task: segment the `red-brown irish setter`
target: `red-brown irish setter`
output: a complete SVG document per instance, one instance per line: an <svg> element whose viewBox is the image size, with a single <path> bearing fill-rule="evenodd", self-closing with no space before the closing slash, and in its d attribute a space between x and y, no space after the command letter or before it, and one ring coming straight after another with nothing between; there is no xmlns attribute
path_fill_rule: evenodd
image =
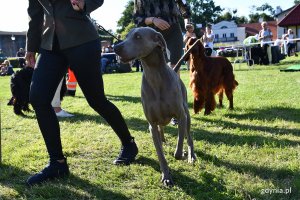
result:
<svg viewBox="0 0 300 200"><path fill-rule="evenodd" d="M209 57L205 56L205 50L201 42L193 38L190 38L186 44L186 51L197 41L197 43L190 50L190 56L189 54L190 62L190 87L193 93L194 99L193 109L195 114L201 111L201 110L205 105L205 110L204 115L208 115L215 109L216 105L215 94L218 94L219 98L219 106L222 107L223 94L224 90L230 104L228 108L233 109L233 92L238 84L234 77L232 64L226 58L222 57Z"/></svg>

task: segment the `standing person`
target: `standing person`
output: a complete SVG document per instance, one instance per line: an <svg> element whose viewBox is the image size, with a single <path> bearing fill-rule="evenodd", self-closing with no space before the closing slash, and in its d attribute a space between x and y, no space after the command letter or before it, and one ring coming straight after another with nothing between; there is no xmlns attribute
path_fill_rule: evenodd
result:
<svg viewBox="0 0 300 200"><path fill-rule="evenodd" d="M74 97L76 93L77 83L77 81L73 71L69 68L68 69L66 86L67 86L66 96L70 96Z"/></svg>
<svg viewBox="0 0 300 200"><path fill-rule="evenodd" d="M179 21L181 15L185 20L185 26L189 23L190 14L190 10L185 0L134 0L134 12L133 16L134 18L134 22L138 27L145 26L149 26L153 28L162 34L167 44L167 51L171 54L165 58L170 64L172 68L177 64L183 53L183 39L182 32ZM170 124L177 125L177 120L173 118ZM179 76L179 70L178 73Z"/></svg>
<svg viewBox="0 0 300 200"><path fill-rule="evenodd" d="M213 49L213 44L215 36L211 28L211 26L212 25L208 24L205 29L205 32L202 37L203 45L205 48L205 52L206 56L211 56Z"/></svg>
<svg viewBox="0 0 300 200"><path fill-rule="evenodd" d="M266 56L267 55L269 63L270 65L272 62L272 57L271 48L272 40L273 36L271 31L268 27L268 26L267 22L262 22L261 24L262 30L260 30L258 38L261 42L261 46L264 50Z"/></svg>
<svg viewBox="0 0 300 200"><path fill-rule="evenodd" d="M29 0L28 12L30 19L26 45L27 51L25 56L29 66L34 66L34 71L30 91L30 101L36 113L37 120L45 142L50 159L49 164L40 172L30 177L27 181L27 185L34 185L50 179L63 177L69 174L69 168L65 157L62 150L59 124L51 103L57 87L67 70L68 66L73 70L79 84L90 106L106 120L121 140L122 145L121 152L113 164L129 164L133 161L138 152L137 147L118 108L107 99L104 93L103 80L100 71L100 61L101 50L99 37L95 27L87 15L99 7L103 4L103 0L45 0L41 1L33 0ZM40 52L36 61L35 56L36 52Z"/></svg>
<svg viewBox="0 0 300 200"><path fill-rule="evenodd" d="M186 27L186 31L187 30L183 37L183 41L185 45L186 44L190 37L191 38L197 38L197 37L194 31L194 26L192 24L188 24ZM188 71L190 67L189 64L190 66L190 61L188 60L186 64L187 64L187 65Z"/></svg>
<svg viewBox="0 0 300 200"><path fill-rule="evenodd" d="M296 52L295 51L295 41L293 40L294 38L294 34L292 29L288 29L288 31L284 38L287 42L287 54L290 58L291 54L291 52L294 51L295 56L298 56Z"/></svg>
<svg viewBox="0 0 300 200"><path fill-rule="evenodd" d="M20 68L24 68L26 65L25 60L24 56L25 58L25 50L22 48L20 48L18 52L17 50L16 57L18 57L19 64Z"/></svg>
<svg viewBox="0 0 300 200"><path fill-rule="evenodd" d="M65 91L61 89L63 88L61 87L66 87L62 84L64 83L65 84L64 78L66 77L63 77L63 78L60 82L56 90L55 94L51 103L52 106L55 112L57 117L73 117L74 115L67 112L65 110L61 108L61 102L62 98L61 97L61 93Z"/></svg>
<svg viewBox="0 0 300 200"><path fill-rule="evenodd" d="M166 60L170 62L170 67L174 67L178 61L181 57L183 52L183 40L179 40L179 38L182 38L182 33L179 21L180 14L185 18L185 24L187 25L189 21L190 14L190 10L185 0L134 0L134 22L138 27L145 26L149 26L155 29L162 34L167 44L167 47L170 53L170 58Z"/></svg>

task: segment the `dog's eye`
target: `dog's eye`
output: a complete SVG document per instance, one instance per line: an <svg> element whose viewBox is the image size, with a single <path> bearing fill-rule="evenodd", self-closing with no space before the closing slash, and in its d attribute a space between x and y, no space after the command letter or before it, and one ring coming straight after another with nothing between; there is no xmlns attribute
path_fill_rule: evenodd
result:
<svg viewBox="0 0 300 200"><path fill-rule="evenodd" d="M135 39L141 39L141 36L137 34L135 37L137 38Z"/></svg>

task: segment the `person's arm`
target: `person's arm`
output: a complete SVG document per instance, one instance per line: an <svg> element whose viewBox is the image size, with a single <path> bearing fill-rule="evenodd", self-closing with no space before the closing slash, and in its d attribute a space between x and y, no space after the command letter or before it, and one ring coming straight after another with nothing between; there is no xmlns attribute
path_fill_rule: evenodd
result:
<svg viewBox="0 0 300 200"><path fill-rule="evenodd" d="M258 40L262 40L264 37L260 35L262 35L262 30L261 30L258 35Z"/></svg>
<svg viewBox="0 0 300 200"><path fill-rule="evenodd" d="M29 26L26 37L26 54L25 58L27 62L28 65L33 67L35 64L35 55L39 50L41 42L42 30L44 18L44 15L43 8L39 2L40 1L34 0L29 0L29 5L27 10L29 17Z"/></svg>

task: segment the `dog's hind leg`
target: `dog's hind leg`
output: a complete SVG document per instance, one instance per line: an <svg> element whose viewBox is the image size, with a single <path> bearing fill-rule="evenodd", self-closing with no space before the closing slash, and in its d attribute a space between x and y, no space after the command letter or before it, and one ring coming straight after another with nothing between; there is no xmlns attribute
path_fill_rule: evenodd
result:
<svg viewBox="0 0 300 200"><path fill-rule="evenodd" d="M233 90L231 89L227 89L226 88L225 93L229 101L229 109L233 110L234 109L233 106Z"/></svg>
<svg viewBox="0 0 300 200"><path fill-rule="evenodd" d="M219 105L218 105L221 109L223 106L223 102L222 104L223 100L223 97L224 89L221 89L218 94L219 100Z"/></svg>
<svg viewBox="0 0 300 200"><path fill-rule="evenodd" d="M159 134L162 142L165 143L166 141L164 135L164 127L160 125L158 126L158 130L160 134Z"/></svg>
<svg viewBox="0 0 300 200"><path fill-rule="evenodd" d="M159 134L158 125L151 125L150 123L149 128L150 132L151 132L155 148L156 148L156 150L159 162L161 171L162 171L162 178L161 180L165 186L173 186L174 183L173 182L168 165L163 152L162 142Z"/></svg>

